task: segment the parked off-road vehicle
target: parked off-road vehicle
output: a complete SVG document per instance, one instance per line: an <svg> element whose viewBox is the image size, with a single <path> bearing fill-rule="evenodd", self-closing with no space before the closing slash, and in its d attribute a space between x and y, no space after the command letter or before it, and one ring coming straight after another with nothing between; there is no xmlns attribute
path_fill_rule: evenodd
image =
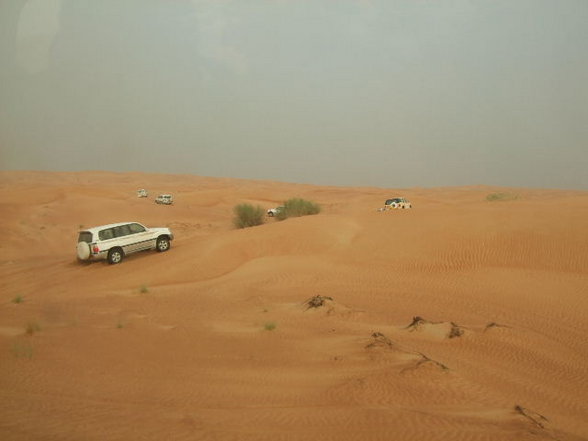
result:
<svg viewBox="0 0 588 441"><path fill-rule="evenodd" d="M137 190L137 197L140 198L144 198L148 197L148 193L146 189L141 189Z"/></svg>
<svg viewBox="0 0 588 441"><path fill-rule="evenodd" d="M408 209L412 208L411 202L404 198L394 198L386 200L384 208L387 209Z"/></svg>
<svg viewBox="0 0 588 441"><path fill-rule="evenodd" d="M272 217L276 216L286 207L282 206L277 206L279 207L272 208L267 210L267 216Z"/></svg>
<svg viewBox="0 0 588 441"><path fill-rule="evenodd" d="M77 256L80 261L84 261L105 259L111 264L120 263L126 255L143 250L150 250L154 249L160 252L169 250L173 236L172 232L167 228L148 228L137 222L124 222L90 228L79 232L77 248Z"/></svg>
<svg viewBox="0 0 588 441"><path fill-rule="evenodd" d="M170 205L173 204L173 196L169 194L163 194L156 197L155 201L158 204Z"/></svg>

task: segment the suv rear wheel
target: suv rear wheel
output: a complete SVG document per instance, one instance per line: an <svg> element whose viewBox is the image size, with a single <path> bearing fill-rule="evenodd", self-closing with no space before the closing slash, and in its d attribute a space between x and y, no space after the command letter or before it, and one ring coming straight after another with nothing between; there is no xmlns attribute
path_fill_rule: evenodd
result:
<svg viewBox="0 0 588 441"><path fill-rule="evenodd" d="M109 251L107 258L109 264L117 264L121 262L123 260L124 254L121 248L114 248Z"/></svg>

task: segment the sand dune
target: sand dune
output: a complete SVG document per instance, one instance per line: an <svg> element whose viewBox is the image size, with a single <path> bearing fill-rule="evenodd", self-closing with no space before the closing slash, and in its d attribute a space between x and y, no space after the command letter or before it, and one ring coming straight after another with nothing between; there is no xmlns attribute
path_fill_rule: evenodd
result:
<svg viewBox="0 0 588 441"><path fill-rule="evenodd" d="M0 438L4 440L118 440L127 439L222 440L588 440L588 192L484 187L394 189L323 187L287 183L154 174L2 172L0 176L0 225L4 234L0 249ZM75 260L76 233L81 228L125 220L172 228L177 237L168 253L145 252L129 256L121 265L81 264ZM322 214L280 222L270 218L263 226L240 230L232 228L233 206L245 202L272 207L291 197L311 199L323 206ZM386 198L403 195L413 202L413 210L377 212ZM173 207L153 204L153 195L170 192L176 197ZM499 192L518 195L517 199L489 202L486 195ZM148 200L135 197L138 187L151 191ZM308 300L323 295L324 303L309 308Z"/></svg>

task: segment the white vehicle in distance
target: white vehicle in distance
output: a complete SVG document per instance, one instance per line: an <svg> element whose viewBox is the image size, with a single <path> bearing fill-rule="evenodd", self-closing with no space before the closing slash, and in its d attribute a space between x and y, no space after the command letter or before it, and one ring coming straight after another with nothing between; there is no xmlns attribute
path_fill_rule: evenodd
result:
<svg viewBox="0 0 588 441"><path fill-rule="evenodd" d="M384 208L387 210L390 209L408 209L412 208L411 202L404 198L394 198L386 200Z"/></svg>
<svg viewBox="0 0 588 441"><path fill-rule="evenodd" d="M285 207L283 206L277 206L279 207L272 208L267 210L267 216L272 217L273 217L279 214Z"/></svg>
<svg viewBox="0 0 588 441"><path fill-rule="evenodd" d="M77 248L77 256L79 261L102 260L107 260L109 264L116 264L121 262L126 255L143 250L155 250L162 252L169 250L173 236L172 232L167 228L148 228L138 222L123 222L95 227L83 230L79 232Z"/></svg>
<svg viewBox="0 0 588 441"><path fill-rule="evenodd" d="M137 190L137 197L141 198L145 198L148 197L148 193L147 190L143 189L139 189L141 190Z"/></svg>
<svg viewBox="0 0 588 441"><path fill-rule="evenodd" d="M164 194L157 196L157 198L155 199L155 203L160 204L169 205L173 204L173 196L169 194Z"/></svg>

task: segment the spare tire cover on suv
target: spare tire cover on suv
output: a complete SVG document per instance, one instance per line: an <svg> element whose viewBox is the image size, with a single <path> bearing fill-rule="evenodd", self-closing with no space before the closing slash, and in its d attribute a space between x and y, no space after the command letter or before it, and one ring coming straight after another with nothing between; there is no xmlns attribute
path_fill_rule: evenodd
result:
<svg viewBox="0 0 588 441"><path fill-rule="evenodd" d="M88 243L84 242L79 242L77 245L77 255L80 260L85 260L89 259L90 255L90 246Z"/></svg>

